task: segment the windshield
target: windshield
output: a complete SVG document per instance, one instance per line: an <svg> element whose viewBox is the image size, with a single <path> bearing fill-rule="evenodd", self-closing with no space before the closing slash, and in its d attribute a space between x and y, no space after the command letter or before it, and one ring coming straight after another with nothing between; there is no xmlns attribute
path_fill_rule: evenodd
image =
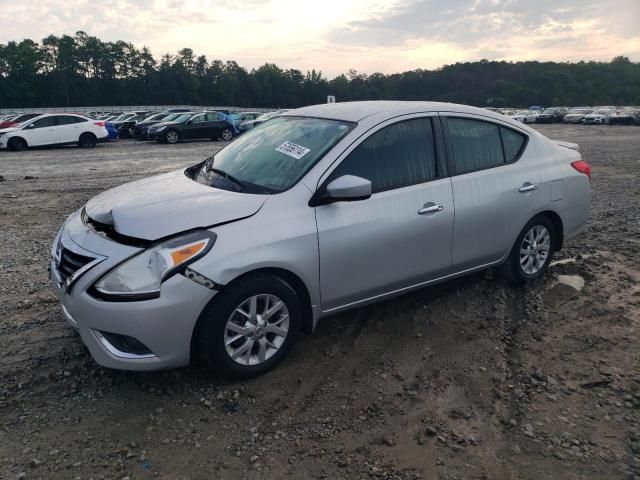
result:
<svg viewBox="0 0 640 480"><path fill-rule="evenodd" d="M279 112L267 112L269 113L265 113L259 116L257 119L258 120L264 121L269 119L275 116Z"/></svg>
<svg viewBox="0 0 640 480"><path fill-rule="evenodd" d="M554 114L556 110L552 108L547 108L549 109L546 109L541 113L546 114Z"/></svg>
<svg viewBox="0 0 640 480"><path fill-rule="evenodd" d="M182 123L187 121L187 120L193 116L192 112L187 114L180 114L172 119L167 118L163 120L166 121L173 121L178 123Z"/></svg>
<svg viewBox="0 0 640 480"><path fill-rule="evenodd" d="M352 124L344 122L323 119L292 117L281 117L270 120L250 131L233 142L202 164L199 169L192 173L192 178L200 183L222 188L224 181L235 184L235 190L251 193L276 193L286 190L294 185L322 156L350 131Z"/></svg>

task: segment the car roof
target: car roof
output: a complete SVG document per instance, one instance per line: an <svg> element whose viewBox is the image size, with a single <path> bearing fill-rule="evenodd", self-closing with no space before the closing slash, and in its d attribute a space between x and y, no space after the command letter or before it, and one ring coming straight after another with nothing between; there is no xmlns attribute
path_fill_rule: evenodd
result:
<svg viewBox="0 0 640 480"><path fill-rule="evenodd" d="M315 105L287 111L285 116L298 116L317 117L352 122L358 122L372 115L383 114L389 118L401 115L426 112L445 112L478 114L488 117L503 120L504 116L482 108L450 103L422 101L357 101Z"/></svg>

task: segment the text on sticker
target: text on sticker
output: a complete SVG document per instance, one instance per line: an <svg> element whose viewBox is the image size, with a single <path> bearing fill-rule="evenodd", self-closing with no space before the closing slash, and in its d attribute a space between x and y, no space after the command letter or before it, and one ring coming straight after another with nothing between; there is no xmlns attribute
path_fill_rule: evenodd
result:
<svg viewBox="0 0 640 480"><path fill-rule="evenodd" d="M309 149L291 142L284 142L274 150L287 155L296 159L300 159L308 153L311 150Z"/></svg>

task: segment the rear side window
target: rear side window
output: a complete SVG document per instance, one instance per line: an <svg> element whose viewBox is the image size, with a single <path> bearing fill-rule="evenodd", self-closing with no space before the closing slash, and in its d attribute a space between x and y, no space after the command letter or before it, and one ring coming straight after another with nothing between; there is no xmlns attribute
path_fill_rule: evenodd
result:
<svg viewBox="0 0 640 480"><path fill-rule="evenodd" d="M517 159L525 143L525 136L508 128L500 127L500 130L504 147L504 151L506 163L510 163Z"/></svg>
<svg viewBox="0 0 640 480"><path fill-rule="evenodd" d="M355 175L372 181L372 193L423 183L437 177L435 147L433 130L431 119L426 118L403 121L386 127L373 134L357 147L332 173L330 179L334 179L344 175Z"/></svg>
<svg viewBox="0 0 640 480"><path fill-rule="evenodd" d="M516 161L526 141L526 136L515 131L490 122L463 118L448 118L447 122L456 174L461 174L495 167Z"/></svg>
<svg viewBox="0 0 640 480"><path fill-rule="evenodd" d="M55 117L58 125L66 125L84 122L88 120L86 120L81 118L82 117L70 116L59 116Z"/></svg>

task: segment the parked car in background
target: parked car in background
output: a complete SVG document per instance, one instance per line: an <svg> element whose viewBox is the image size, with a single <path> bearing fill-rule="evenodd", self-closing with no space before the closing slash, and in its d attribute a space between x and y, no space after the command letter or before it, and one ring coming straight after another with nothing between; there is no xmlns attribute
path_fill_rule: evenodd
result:
<svg viewBox="0 0 640 480"><path fill-rule="evenodd" d="M271 112L265 113L261 115L254 120L251 120L243 122L238 125L238 129L241 134L256 127L257 126L274 117L285 113L289 111L288 109L281 109Z"/></svg>
<svg viewBox="0 0 640 480"><path fill-rule="evenodd" d="M166 116L164 113L160 114L156 114L144 113L129 118L124 121L114 122L114 126L116 126L118 132L119 138L131 138L135 135L134 128L137 123L143 121L152 117L158 117L162 118Z"/></svg>
<svg viewBox="0 0 640 480"><path fill-rule="evenodd" d="M193 112L169 113L163 112L162 113L155 115L137 123L133 128L133 133L135 138L142 139L148 139L148 134L149 128L162 122L167 122L172 121L183 115L187 114L193 114Z"/></svg>
<svg viewBox="0 0 640 480"><path fill-rule="evenodd" d="M7 119L0 121L0 129L4 129L16 126L26 121L42 115L41 113L29 113L25 114L19 114Z"/></svg>
<svg viewBox="0 0 640 480"><path fill-rule="evenodd" d="M527 124L528 123L535 123L535 120L540 113L539 111L533 110L520 110L515 112L515 114L509 116L517 121Z"/></svg>
<svg viewBox="0 0 640 480"><path fill-rule="evenodd" d="M120 137L118 135L118 130L111 124L109 122L105 122L105 128L107 131L109 140L116 140Z"/></svg>
<svg viewBox="0 0 640 480"><path fill-rule="evenodd" d="M185 113L171 121L164 121L150 127L148 131L148 138L157 140L166 143L174 144L182 140L208 138L214 140L221 139L226 141L230 141L234 135L233 127L227 121L220 119L219 113L215 111L192 114Z"/></svg>
<svg viewBox="0 0 640 480"><path fill-rule="evenodd" d="M256 119L262 115L262 112L234 112L229 115L235 127L238 128L240 124L247 121L251 121Z"/></svg>
<svg viewBox="0 0 640 480"><path fill-rule="evenodd" d="M613 114L609 118L609 124L612 125L616 124L627 125L640 125L640 109L636 108L624 108Z"/></svg>
<svg viewBox="0 0 640 480"><path fill-rule="evenodd" d="M535 118L535 123L541 124L546 123L559 123L563 121L563 117L568 113L569 109L566 107L551 107L547 108Z"/></svg>
<svg viewBox="0 0 640 480"><path fill-rule="evenodd" d="M584 116L592 112L594 110L590 107L575 107L570 110L563 118L563 123L581 123Z"/></svg>
<svg viewBox="0 0 640 480"><path fill-rule="evenodd" d="M581 122L584 124L608 124L610 117L616 113L615 108L611 107L598 107L592 112L584 116Z"/></svg>
<svg viewBox="0 0 640 480"><path fill-rule="evenodd" d="M109 135L105 127L105 123L82 115L72 114L44 114L7 129L0 130L0 148L6 148L16 151L24 150L30 147L57 145L67 145L76 144L85 148L93 148L98 141L104 141L108 139Z"/></svg>
<svg viewBox="0 0 640 480"><path fill-rule="evenodd" d="M248 377L267 372L285 357L300 331L312 332L320 318L498 265L509 280L519 284L541 278L562 243L583 231L590 214L590 169L575 144L553 141L517 121L473 107L429 102L371 102L325 104L298 109L266 122L195 166L127 184L99 194L65 220L52 246L51 282L69 323L75 327L95 360L105 367L134 370L151 370L184 366L197 357L227 376Z"/></svg>

